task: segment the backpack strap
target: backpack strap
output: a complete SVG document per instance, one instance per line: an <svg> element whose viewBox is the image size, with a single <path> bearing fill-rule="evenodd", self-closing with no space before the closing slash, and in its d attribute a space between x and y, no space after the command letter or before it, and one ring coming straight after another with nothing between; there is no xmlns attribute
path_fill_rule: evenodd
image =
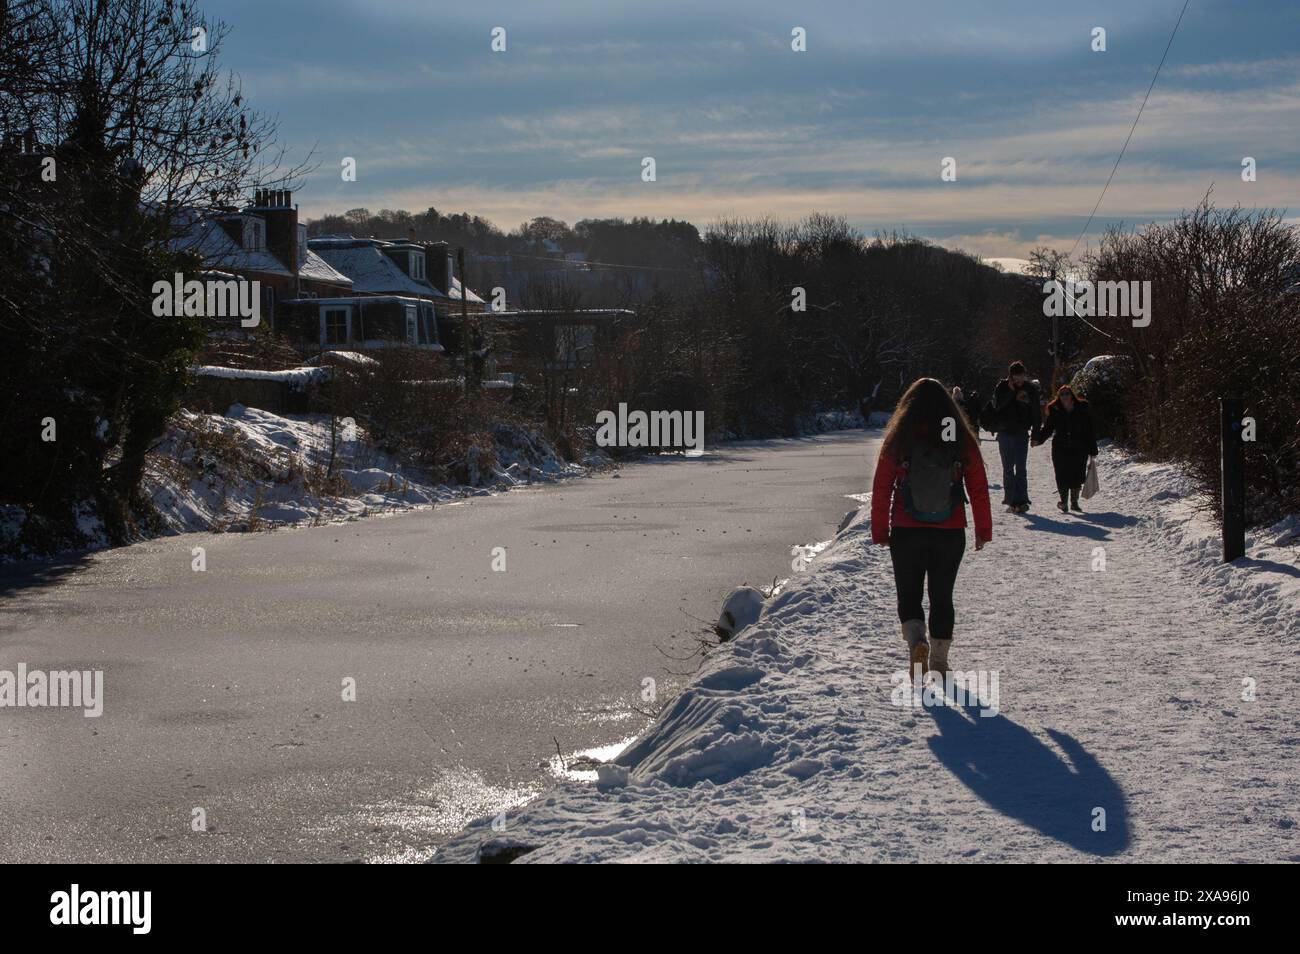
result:
<svg viewBox="0 0 1300 954"><path fill-rule="evenodd" d="M964 506L970 502L965 492L964 477L966 466L966 455L963 447L964 441L959 441L954 448L954 454L955 475L953 483L957 490L957 494Z"/></svg>

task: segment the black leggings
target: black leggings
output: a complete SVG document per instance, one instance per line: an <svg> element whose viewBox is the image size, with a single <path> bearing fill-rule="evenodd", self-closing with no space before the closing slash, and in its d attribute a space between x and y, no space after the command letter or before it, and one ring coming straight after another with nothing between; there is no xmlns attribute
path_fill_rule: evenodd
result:
<svg viewBox="0 0 1300 954"><path fill-rule="evenodd" d="M1058 449L1054 442L1052 450L1052 459L1058 491L1062 499L1066 498L1068 491L1078 491L1085 481L1088 463L1087 452L1064 448Z"/></svg>
<svg viewBox="0 0 1300 954"><path fill-rule="evenodd" d="M894 572L900 621L926 618L921 601L927 578L930 605L929 632L932 639L952 639L955 613L952 596L956 577L965 549L966 535L963 528L938 528L902 527L890 529L890 549Z"/></svg>

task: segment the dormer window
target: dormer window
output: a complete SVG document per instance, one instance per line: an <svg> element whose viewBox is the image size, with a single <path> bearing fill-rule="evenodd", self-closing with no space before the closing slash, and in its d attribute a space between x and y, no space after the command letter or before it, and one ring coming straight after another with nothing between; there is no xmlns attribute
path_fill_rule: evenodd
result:
<svg viewBox="0 0 1300 954"><path fill-rule="evenodd" d="M425 280L425 257L423 252L412 251L410 254L410 273L412 278L418 280Z"/></svg>
<svg viewBox="0 0 1300 954"><path fill-rule="evenodd" d="M243 248L248 251L259 251L265 249L265 223L259 218L245 218L244 225Z"/></svg>

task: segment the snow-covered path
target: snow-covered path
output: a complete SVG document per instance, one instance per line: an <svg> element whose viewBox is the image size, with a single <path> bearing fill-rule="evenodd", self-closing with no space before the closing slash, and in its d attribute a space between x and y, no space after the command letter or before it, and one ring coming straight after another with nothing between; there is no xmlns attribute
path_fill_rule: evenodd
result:
<svg viewBox="0 0 1300 954"><path fill-rule="evenodd" d="M969 546L957 587L956 669L985 671L984 710L957 706L899 707L890 676L905 666L886 548L871 546L866 511L768 607L759 622L709 659L692 687L670 702L657 724L617 760L628 770L609 769L605 787L573 784L498 820L495 831L480 822L439 851L438 861L473 860L483 844L529 849L525 861L796 860L891 861L1300 861L1300 721L1297 717L1297 549L1252 539L1247 563L1226 569L1215 564L1206 524L1180 500L1177 472L1103 453L1103 490L1082 516L1058 514L1046 447L1030 454L1032 513L1023 517L995 512L994 544L977 554ZM983 442L991 483L999 484L996 444Z"/></svg>

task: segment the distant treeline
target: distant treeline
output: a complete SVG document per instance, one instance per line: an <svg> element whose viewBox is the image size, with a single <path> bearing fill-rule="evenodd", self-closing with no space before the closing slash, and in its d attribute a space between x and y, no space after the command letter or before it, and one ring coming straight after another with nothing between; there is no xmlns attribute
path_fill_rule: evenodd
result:
<svg viewBox="0 0 1300 954"><path fill-rule="evenodd" d="M702 232L688 221L641 218L584 219L571 226L547 215L534 218L507 232L478 214L357 209L309 221L309 235L340 234L448 242L480 256L513 253L526 260L580 251L595 268L540 271L520 303L534 307L631 307L656 324L666 353L686 362L689 342L714 341L716 352L706 360L690 357L692 372L715 384L724 376L747 375L731 366L738 354L751 357L750 374L763 382L739 389L750 394L778 386L784 395L765 409L736 398L726 401L747 421L780 420L824 406L854 406L881 383L880 398L887 401L908 375L931 372L968 388L991 384L1012 355L1036 364L1046 373L1050 356L1037 286L1021 277L1005 275L968 254L943 249L906 234L892 233L865 238L838 216L814 214L796 225L769 219L719 221ZM490 289L499 272L483 264L470 272L471 284ZM682 370L664 365L646 373L672 376ZM1082 347L1076 334L1067 343L1074 354ZM729 428L740 423L729 415L718 423ZM799 382L788 379L791 372L810 376Z"/></svg>
<svg viewBox="0 0 1300 954"><path fill-rule="evenodd" d="M480 216L463 213L443 213L432 207L421 213L385 209L375 213L361 207L335 215L328 215L308 222L308 235L352 234L359 237L404 238L412 235L420 241L443 241L482 254L551 254L580 252L593 261L664 268L689 268L698 264L701 244L700 232L690 222L641 218L584 219L571 226L556 218L538 216L507 232Z"/></svg>

